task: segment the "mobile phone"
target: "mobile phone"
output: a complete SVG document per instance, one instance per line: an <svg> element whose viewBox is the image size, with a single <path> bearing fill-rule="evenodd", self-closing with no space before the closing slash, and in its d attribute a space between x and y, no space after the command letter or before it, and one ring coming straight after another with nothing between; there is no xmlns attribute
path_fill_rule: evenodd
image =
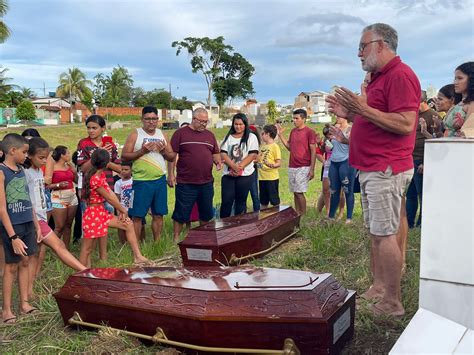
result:
<svg viewBox="0 0 474 355"><path fill-rule="evenodd" d="M102 146L104 146L109 143L109 144L114 145L113 138L110 136L103 136L102 139Z"/></svg>

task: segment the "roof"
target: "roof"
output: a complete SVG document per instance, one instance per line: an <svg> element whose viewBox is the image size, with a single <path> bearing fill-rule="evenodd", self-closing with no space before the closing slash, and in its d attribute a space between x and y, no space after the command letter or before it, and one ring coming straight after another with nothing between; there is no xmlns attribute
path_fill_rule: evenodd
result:
<svg viewBox="0 0 474 355"><path fill-rule="evenodd" d="M48 111L59 112L60 110L61 109L57 106L43 105L39 107L41 108L39 109L42 109Z"/></svg>

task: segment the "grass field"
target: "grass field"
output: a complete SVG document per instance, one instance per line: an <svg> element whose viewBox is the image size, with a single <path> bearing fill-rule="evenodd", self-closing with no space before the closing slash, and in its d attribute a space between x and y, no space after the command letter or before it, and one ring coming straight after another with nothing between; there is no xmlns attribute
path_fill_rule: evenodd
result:
<svg viewBox="0 0 474 355"><path fill-rule="evenodd" d="M301 230L298 236L264 258L252 263L260 266L307 270L333 273L336 278L347 288L362 292L370 285L369 262L369 239L362 225L362 219L359 199L356 194L356 207L354 213L354 223L348 227L342 223L327 223L315 209L315 204L321 189L321 182L317 178L311 182L307 195L308 213L302 219ZM49 250L40 278L34 288L38 297L34 304L42 311L33 316L19 318L15 326L0 326L1 353L10 353L161 353L173 354L175 351L158 347L146 347L134 338L122 337L110 331L92 332L83 331L79 332L64 327L55 301L51 294L58 291L72 271L64 266ZM394 343L418 308L419 258L419 230L410 231L406 271L402 280L403 303L407 314L401 319L374 317L363 304L356 312L355 336L344 352L370 354L388 353ZM143 254L154 261L169 255L170 259L165 265L180 266L179 250L172 242L172 225L170 217L174 204L174 192L169 189L169 214L165 219L164 229L162 239L159 243L152 242L151 231L147 229L147 240L142 246ZM69 125L57 127L39 128L40 133L53 147L59 144L65 145L74 150L79 139L87 136L84 125ZM133 260L128 246L123 247L118 241L115 230L109 240L109 260L102 263L95 259L94 266L108 267L120 267L130 265ZM280 195L283 204L292 204L292 196L288 191L287 174L288 152L282 148L283 162L280 172ZM131 127L107 132L122 145L132 127L140 123L134 122ZM220 202L220 175L215 171L215 206ZM223 129L214 130L218 139L222 139L227 131ZM21 129L0 130L0 138L11 131L21 133ZM79 245L72 245L72 252L78 256ZM319 177L321 166L318 162L315 176ZM313 125L316 130L322 130L322 125ZM170 136L173 131L165 131Z"/></svg>

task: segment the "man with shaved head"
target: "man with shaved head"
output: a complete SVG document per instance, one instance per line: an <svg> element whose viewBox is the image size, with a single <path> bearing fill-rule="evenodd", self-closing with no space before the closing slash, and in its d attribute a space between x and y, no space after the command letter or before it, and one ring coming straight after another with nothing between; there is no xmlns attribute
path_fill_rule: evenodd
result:
<svg viewBox="0 0 474 355"><path fill-rule="evenodd" d="M174 223L174 241L177 242L184 223L189 222L193 205L197 203L199 214L199 219L201 223L209 221L213 218L213 198L214 194L212 168L216 165L217 170L221 169L221 160L219 146L213 133L206 129L209 122L208 113L204 108L198 108L193 111L191 124L176 130L171 139L174 161L169 168L168 185L175 188L175 208L172 216ZM176 177L174 170L176 163Z"/></svg>

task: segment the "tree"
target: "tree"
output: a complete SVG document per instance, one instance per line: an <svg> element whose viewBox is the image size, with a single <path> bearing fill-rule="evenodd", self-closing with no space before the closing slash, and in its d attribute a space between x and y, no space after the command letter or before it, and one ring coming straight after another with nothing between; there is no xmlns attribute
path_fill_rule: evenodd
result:
<svg viewBox="0 0 474 355"><path fill-rule="evenodd" d="M163 89L152 89L154 90L148 92L147 95L147 105L153 105L157 107L159 109L164 108L168 108L170 107L171 97L170 93L167 90Z"/></svg>
<svg viewBox="0 0 474 355"><path fill-rule="evenodd" d="M35 109L31 101L28 100L24 100L17 106L16 111L16 115L18 119L23 120L32 120L36 119L36 114Z"/></svg>
<svg viewBox="0 0 474 355"><path fill-rule="evenodd" d="M227 100L233 101L232 100L238 97L246 99L254 92L251 78L255 70L253 66L239 53L234 53L231 55L228 53L224 53L221 57L219 68L220 68L220 75L215 81L213 89L217 104L221 107L220 111L223 112L223 106Z"/></svg>
<svg viewBox="0 0 474 355"><path fill-rule="evenodd" d="M98 73L95 77L94 75L93 97L95 101L98 105L101 105L105 98L106 86L106 78L103 73Z"/></svg>
<svg viewBox="0 0 474 355"><path fill-rule="evenodd" d="M208 90L207 104L211 105L211 94L214 83L218 77L220 70L221 56L225 53L234 50L232 46L224 44L224 37L220 36L213 39L206 37L200 38L188 37L181 41L176 41L172 42L171 46L177 49L176 55L178 56L184 48L187 51L190 57L190 61L193 73L201 73L204 75Z"/></svg>
<svg viewBox="0 0 474 355"><path fill-rule="evenodd" d="M20 87L20 93L23 98L27 99L31 99L35 97L36 96L35 92L31 89L26 87L22 87L21 89Z"/></svg>
<svg viewBox="0 0 474 355"><path fill-rule="evenodd" d="M114 67L110 76L108 76L103 79L105 87L105 96L102 105L115 107L116 106L129 106L132 100L133 80L131 75L126 68L119 65L118 67Z"/></svg>
<svg viewBox="0 0 474 355"><path fill-rule="evenodd" d="M139 87L132 89L132 105L135 107L142 107L148 105L147 97L147 93L143 88Z"/></svg>
<svg viewBox="0 0 474 355"><path fill-rule="evenodd" d="M268 122L273 124L275 123L278 116L278 113L276 109L276 103L274 100L270 100L267 102L268 118Z"/></svg>
<svg viewBox="0 0 474 355"><path fill-rule="evenodd" d="M17 103L16 104L12 103L12 94L13 90L15 90L19 88L17 85L9 83L12 79L8 77L6 77L6 73L8 70L8 68L2 68L4 69L0 69L0 106L5 107L11 107L16 105ZM16 97L13 93L14 98Z"/></svg>
<svg viewBox="0 0 474 355"><path fill-rule="evenodd" d="M83 101L84 95L89 94L90 90L89 86L92 85L91 81L86 79L86 75L79 69L74 67L68 69L68 72L64 72L60 74L59 81L59 85L57 89L57 95L61 97L67 98L70 100L78 100Z"/></svg>
<svg viewBox="0 0 474 355"><path fill-rule="evenodd" d="M174 109L182 111L188 109L188 110L192 110L192 102L188 101L187 98L187 97L183 96L182 98L173 98L172 101L172 105L173 109Z"/></svg>
<svg viewBox="0 0 474 355"><path fill-rule="evenodd" d="M10 36L10 31L3 20L0 20L0 43L4 43L9 36ZM8 4L6 0L0 0L0 18L3 18L6 14L8 10Z"/></svg>

